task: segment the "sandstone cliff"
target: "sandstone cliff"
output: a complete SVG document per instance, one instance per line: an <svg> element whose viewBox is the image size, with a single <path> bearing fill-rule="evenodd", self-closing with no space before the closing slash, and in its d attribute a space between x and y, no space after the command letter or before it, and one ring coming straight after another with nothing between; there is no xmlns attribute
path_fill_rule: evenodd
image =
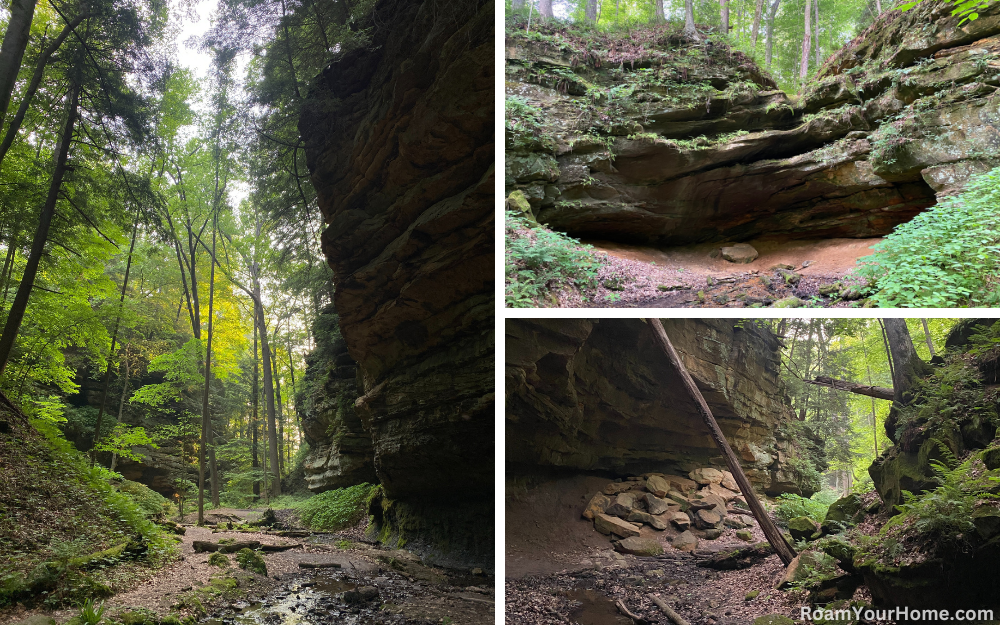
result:
<svg viewBox="0 0 1000 625"><path fill-rule="evenodd" d="M506 460L509 473L567 469L623 476L655 471L686 474L697 467L726 467L691 399L685 394L679 377L653 342L651 330L642 320L511 320L506 321ZM741 458L745 472L758 489L772 496L787 492L809 495L814 489L804 474L810 470L798 442L790 436L790 425L794 418L779 376L779 342L769 330L731 320L664 320L667 332L709 404L731 446Z"/></svg>
<svg viewBox="0 0 1000 625"><path fill-rule="evenodd" d="M493 249L494 121L493 2L380 0L367 27L372 27L372 45L336 59L315 82L300 123L312 178L327 225L322 246L335 275L335 303L348 353L359 369L355 411L371 441L373 465L384 494L371 509L381 539L407 543L441 563L470 564L493 568ZM313 466L312 476L322 476L323 467Z"/></svg>
<svg viewBox="0 0 1000 625"><path fill-rule="evenodd" d="M996 94L1000 79L1000 4L981 11L979 20L960 25L942 3L925 3L911 12L885 12L871 28L830 59L800 96L788 97L745 56L720 44L692 45L666 27L634 42L603 40L598 45L551 29L527 37L518 29L507 34L507 82L506 191L522 190L541 223L574 236L663 244L749 239L763 235L792 238L881 236L936 202L937 197L960 189L969 176L997 165L1000 125Z"/></svg>

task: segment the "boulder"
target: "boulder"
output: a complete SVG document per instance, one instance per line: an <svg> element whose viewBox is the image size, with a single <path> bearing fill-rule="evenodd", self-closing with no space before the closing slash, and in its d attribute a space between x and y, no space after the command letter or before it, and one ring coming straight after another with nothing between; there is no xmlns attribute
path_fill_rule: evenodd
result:
<svg viewBox="0 0 1000 625"><path fill-rule="evenodd" d="M655 556L663 554L664 550L659 541L650 538L630 537L620 541L615 544L615 549L620 552L640 556Z"/></svg>
<svg viewBox="0 0 1000 625"><path fill-rule="evenodd" d="M680 505L674 501L667 501L656 496L651 493L647 493L644 497L647 509L650 514L657 515L663 514L669 511L678 510L680 509Z"/></svg>
<svg viewBox="0 0 1000 625"><path fill-rule="evenodd" d="M683 551L694 551L698 546L698 539L690 530L682 532L671 541L671 545L676 549Z"/></svg>
<svg viewBox="0 0 1000 625"><path fill-rule="evenodd" d="M661 476L653 475L646 480L646 490L658 497L664 497L671 489L671 484Z"/></svg>
<svg viewBox="0 0 1000 625"><path fill-rule="evenodd" d="M676 490L671 490L666 494L666 498L679 505L682 511L687 511L690 507L691 503L687 496Z"/></svg>
<svg viewBox="0 0 1000 625"><path fill-rule="evenodd" d="M855 515L859 513L863 507L863 503L859 495L853 493L839 499L830 505L824 520L845 523L852 521Z"/></svg>
<svg viewBox="0 0 1000 625"><path fill-rule="evenodd" d="M615 482L607 484L602 491L604 495L612 496L630 490L634 486L630 482L624 481L622 482Z"/></svg>
<svg viewBox="0 0 1000 625"><path fill-rule="evenodd" d="M753 534L748 530L740 530L735 532L736 537L743 541L750 542L753 540Z"/></svg>
<svg viewBox="0 0 1000 625"><path fill-rule="evenodd" d="M596 514L594 518L594 526L597 531L608 536L612 534L625 538L633 536L638 536L640 533L637 527L633 524L619 518L605 514Z"/></svg>
<svg viewBox="0 0 1000 625"><path fill-rule="evenodd" d="M726 500L716 494L707 491L707 489L703 489L693 498L689 500L693 504L706 504L711 506L721 515L725 516L726 506Z"/></svg>
<svg viewBox="0 0 1000 625"><path fill-rule="evenodd" d="M663 519L645 512L639 511L634 511L629 514L627 519L629 522L642 523L649 525L655 529L659 530L663 530L667 529L667 524Z"/></svg>
<svg viewBox="0 0 1000 625"><path fill-rule="evenodd" d="M739 493L721 486L721 484L715 484L713 483L703 488L699 493L703 495L709 494L716 495L723 499L726 502L732 501L739 496Z"/></svg>
<svg viewBox="0 0 1000 625"><path fill-rule="evenodd" d="M778 590L814 575L833 574L837 568L833 558L819 551L804 551L797 555L787 567L776 585Z"/></svg>
<svg viewBox="0 0 1000 625"><path fill-rule="evenodd" d="M723 478L719 485L727 489L735 492L739 492L739 488L737 483L732 473L728 471L723 471Z"/></svg>
<svg viewBox="0 0 1000 625"><path fill-rule="evenodd" d="M716 529L712 528L714 529L709 529L704 531L704 536L706 540L715 540L721 537L723 533L721 529Z"/></svg>
<svg viewBox="0 0 1000 625"><path fill-rule="evenodd" d="M982 460L987 469L994 470L1000 467L1000 447L990 447L982 451Z"/></svg>
<svg viewBox="0 0 1000 625"><path fill-rule="evenodd" d="M719 254L727 261L739 264L747 264L751 263L758 258L759 254L757 250L751 245L744 243L739 243L734 245L722 247Z"/></svg>
<svg viewBox="0 0 1000 625"><path fill-rule="evenodd" d="M683 531L689 529L691 522L690 516L685 512L678 511L671 513L670 520L677 528Z"/></svg>
<svg viewBox="0 0 1000 625"><path fill-rule="evenodd" d="M640 501L640 495L632 490L627 492L619 493L611 504L605 511L606 514L625 518L637 507L638 501Z"/></svg>
<svg viewBox="0 0 1000 625"><path fill-rule="evenodd" d="M794 296L790 296L776 301L771 307L778 308L797 308L802 306L803 302L799 298Z"/></svg>
<svg viewBox="0 0 1000 625"><path fill-rule="evenodd" d="M794 540L808 540L820 530L819 525L809 517L801 516L793 518L788 521L788 528L790 533Z"/></svg>
<svg viewBox="0 0 1000 625"><path fill-rule="evenodd" d="M717 469L708 467L693 470L689 474L690 479L700 485L719 484L724 477L723 473Z"/></svg>
<svg viewBox="0 0 1000 625"><path fill-rule="evenodd" d="M988 540L1000 533L1000 509L991 505L987 504L978 507L973 511L972 518L976 531L983 540Z"/></svg>
<svg viewBox="0 0 1000 625"><path fill-rule="evenodd" d="M696 527L700 529L713 529L721 525L723 516L711 509L697 510L693 516Z"/></svg>
<svg viewBox="0 0 1000 625"><path fill-rule="evenodd" d="M593 496L582 514L583 518L590 520L592 520L596 514L604 514L611 504L610 498L602 493L598 493Z"/></svg>

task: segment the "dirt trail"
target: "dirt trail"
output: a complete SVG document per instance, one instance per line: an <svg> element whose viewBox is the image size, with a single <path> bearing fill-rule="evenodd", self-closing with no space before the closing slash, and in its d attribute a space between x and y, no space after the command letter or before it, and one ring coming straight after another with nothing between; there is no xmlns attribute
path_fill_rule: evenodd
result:
<svg viewBox="0 0 1000 625"><path fill-rule="evenodd" d="M621 616L613 601L620 600L633 612L653 622L670 622L648 598L647 593L657 593L694 625L745 625L760 615L780 613L795 617L806 592L780 592L773 589L775 578L784 568L775 554L744 570L715 571L697 565L717 552L749 544L737 538L730 528L716 541L703 540L694 554L678 551L668 544L678 532L673 528L660 532L644 526L641 536L655 538L666 545L662 557L638 557L615 552L608 538L594 531L592 523L579 516L589 498L610 480L603 477L573 477L546 482L526 491L509 493L506 509L505 586L505 610L508 622L526 625L575 622L584 625L626 625L632 621ZM750 529L756 542L765 538L755 523ZM751 591L759 591L751 600L746 598Z"/></svg>
<svg viewBox="0 0 1000 625"><path fill-rule="evenodd" d="M607 254L614 266L608 274L627 276L624 289L616 292L600 287L597 306L634 307L744 307L752 305L766 305L786 297L795 296L815 306L833 307L850 306L852 302L820 297L819 286L840 281L852 284L861 283L860 279L849 275L859 259L872 253L871 247L882 239L845 239L780 241L763 239L748 242L761 254L750 264L734 264L712 254L723 244L712 243L664 249L602 241L585 241L598 251ZM788 284L771 269L780 265L790 266L802 279L796 284ZM567 301L567 305L595 305Z"/></svg>
<svg viewBox="0 0 1000 625"><path fill-rule="evenodd" d="M418 556L404 550L390 550L357 541L362 528L353 528L342 534L317 534L304 538L279 537L272 532L226 531L224 523L229 519L246 521L259 518L261 511L222 509L205 514L207 523L221 522L218 530L186 524L178 546L181 558L156 572L152 578L134 588L116 594L105 602L109 614L135 608L155 611L161 617L179 610L177 605L199 589L209 587L212 576L224 571L239 571L239 601L226 594L213 601L200 597L206 609L199 622L209 625L266 623L272 625L343 623L376 623L421 624L446 622L469 625L494 622L494 583L492 578L422 565ZM265 545L302 545L287 551L263 553L268 576L235 570L235 557L231 569L208 566L209 553L195 553L193 541L219 542L228 539L236 541L258 541ZM60 624L79 613L76 609L45 612ZM343 593L373 587L376 599L359 599ZM9 615L9 622L17 622L41 611L20 610ZM303 569L302 563L325 567ZM180 613L191 612L186 606Z"/></svg>

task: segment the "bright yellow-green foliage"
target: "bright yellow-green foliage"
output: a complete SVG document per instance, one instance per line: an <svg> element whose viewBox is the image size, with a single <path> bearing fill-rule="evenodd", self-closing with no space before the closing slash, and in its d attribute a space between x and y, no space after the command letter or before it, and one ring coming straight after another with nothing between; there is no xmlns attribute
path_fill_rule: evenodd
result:
<svg viewBox="0 0 1000 625"><path fill-rule="evenodd" d="M314 496L299 505L298 509L300 518L305 526L315 531L336 531L353 525L362 519L365 514L366 503L375 485L364 483L346 488L328 491Z"/></svg>

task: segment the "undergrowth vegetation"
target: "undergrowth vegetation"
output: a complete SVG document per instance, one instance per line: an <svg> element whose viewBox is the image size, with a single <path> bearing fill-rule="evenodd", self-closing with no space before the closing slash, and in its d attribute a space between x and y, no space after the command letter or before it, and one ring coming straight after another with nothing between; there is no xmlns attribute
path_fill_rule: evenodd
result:
<svg viewBox="0 0 1000 625"><path fill-rule="evenodd" d="M598 283L598 271L604 262L592 252L593 248L561 233L551 231L541 227L532 228L525 218L507 210L505 214L505 299L507 307L530 307L552 305L547 299L549 294L568 288L583 291L596 288Z"/></svg>
<svg viewBox="0 0 1000 625"><path fill-rule="evenodd" d="M175 545L153 520L163 514L167 500L144 486L123 480L122 476L100 467L90 467L86 457L64 439L56 426L44 419L33 420L30 426L21 416L9 414L14 429L10 436L0 436L0 471L6 479L0 493L0 573L0 607L19 602L40 603L49 608L83 604L86 600L109 596L113 588L142 579L175 555Z"/></svg>
<svg viewBox="0 0 1000 625"><path fill-rule="evenodd" d="M1000 210L1000 167L972 179L963 193L943 199L938 205L922 213L909 222L898 226L895 231L874 247L875 253L860 259L858 272L877 288L871 299L881 307L926 307L993 306L1000 304Z"/></svg>
<svg viewBox="0 0 1000 625"><path fill-rule="evenodd" d="M322 532L333 532L352 526L360 521L365 515L368 500L376 486L368 483L363 483L349 487L332 490L310 496L284 496L271 502L272 507L276 509L288 508L296 510L302 525L310 530Z"/></svg>
<svg viewBox="0 0 1000 625"><path fill-rule="evenodd" d="M808 517L819 523L823 521L831 504L837 500L838 495L835 491L823 490L815 493L809 498L790 493L785 493L778 496L776 503L775 516L785 522L797 517Z"/></svg>

